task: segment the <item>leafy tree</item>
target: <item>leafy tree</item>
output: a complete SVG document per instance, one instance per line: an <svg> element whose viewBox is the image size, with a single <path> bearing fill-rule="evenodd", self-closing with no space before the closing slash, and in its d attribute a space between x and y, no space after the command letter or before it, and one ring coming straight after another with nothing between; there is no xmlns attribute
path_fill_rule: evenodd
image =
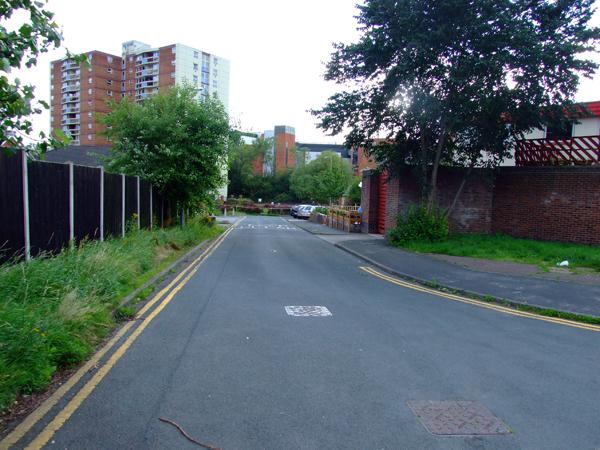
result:
<svg viewBox="0 0 600 450"><path fill-rule="evenodd" d="M356 205L360 205L361 201L361 189L359 186L361 179L360 177L353 177L353 178L350 184L347 188L344 194L350 204Z"/></svg>
<svg viewBox="0 0 600 450"><path fill-rule="evenodd" d="M108 127L106 133L113 143L108 169L142 177L152 183L160 192L176 201L180 207L189 206L195 201L212 196L225 181L222 173L227 161L227 145L230 134L227 114L222 104L215 98L208 98L201 101L197 100L195 88L188 86L175 86L166 92L152 96L139 105L126 99L111 105L112 112L99 119Z"/></svg>
<svg viewBox="0 0 600 450"><path fill-rule="evenodd" d="M473 167L494 167L502 161L515 139L522 138L524 132L564 118L578 85L579 76L590 77L599 66L582 55L596 48L600 35L599 29L587 26L593 12L593 0L446 0L367 0L359 9L358 19L362 37L354 44L336 44L324 78L349 87L329 98L324 108L312 112L320 118L320 126L335 135L349 128L345 143L352 146L362 145L375 158L382 168L393 172L405 164L419 168L424 197L430 210L436 203L437 176L440 164L463 166L467 175Z"/></svg>
<svg viewBox="0 0 600 450"><path fill-rule="evenodd" d="M12 69L21 67L23 62L28 69L35 66L40 53L47 52L51 47L58 48L62 40L57 24L52 21L54 14L44 8L44 3L37 1L20 0L16 1L0 0L0 18L5 23L0 24L0 143L5 149L14 150L22 148L44 152L50 147L62 145L67 138L59 131L60 140L47 136L41 131L37 143L32 145L25 145L24 137L34 132L30 116L41 113L44 108L48 109L49 105L43 101L34 102L34 87L30 85L23 85L18 78L11 81L7 75ZM17 23L21 14L29 16L29 20L22 23ZM86 57L78 56L76 60L83 61Z"/></svg>
<svg viewBox="0 0 600 450"><path fill-rule="evenodd" d="M315 201L321 203L327 203L332 202L338 199L343 195L353 178L352 171L350 165L335 153L327 151L322 153L317 158L304 166L297 169L292 173L290 187L299 199L309 201Z"/></svg>
<svg viewBox="0 0 600 450"><path fill-rule="evenodd" d="M241 139L241 134L237 131L235 136L232 140L229 146L228 153L228 172L229 186L228 190L231 196L240 195L254 198L256 191L264 188L265 184L260 180L255 180L255 178L263 178L262 175L258 175L253 172L255 160L259 157L268 164L271 157L270 150L273 144L273 140L260 136L251 144L245 144Z"/></svg>

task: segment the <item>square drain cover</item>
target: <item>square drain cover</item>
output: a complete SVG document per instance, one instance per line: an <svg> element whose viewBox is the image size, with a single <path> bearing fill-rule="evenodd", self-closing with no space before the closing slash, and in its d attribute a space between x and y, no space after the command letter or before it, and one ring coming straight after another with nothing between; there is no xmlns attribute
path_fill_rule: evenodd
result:
<svg viewBox="0 0 600 450"><path fill-rule="evenodd" d="M332 316L331 312L327 308L323 306L285 306L286 313L291 316L304 317L321 317Z"/></svg>
<svg viewBox="0 0 600 450"><path fill-rule="evenodd" d="M408 401L407 404L428 431L435 435L489 435L508 434L511 432L506 425L488 409L480 403L469 401Z"/></svg>

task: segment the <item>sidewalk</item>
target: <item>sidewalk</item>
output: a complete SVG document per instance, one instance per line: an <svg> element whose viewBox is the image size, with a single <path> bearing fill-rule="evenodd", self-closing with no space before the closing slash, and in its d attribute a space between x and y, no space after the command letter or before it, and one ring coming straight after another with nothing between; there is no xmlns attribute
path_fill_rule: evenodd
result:
<svg viewBox="0 0 600 450"><path fill-rule="evenodd" d="M433 256L408 252L388 245L384 239L369 235L351 234L331 230L338 233L328 232L326 226L305 222L296 224L309 232L318 235L344 250L387 272L422 283L434 283L441 286L481 296L490 296L516 303L591 316L600 317L600 286L594 276L581 277L582 282L571 282L548 279L552 274L533 276L532 266L494 261L467 259L437 255ZM464 267L464 263L468 263L471 267ZM495 269L506 273L496 273ZM478 269L472 268L478 264Z"/></svg>
<svg viewBox="0 0 600 450"><path fill-rule="evenodd" d="M535 277L510 275L473 270L429 256L405 251L390 246L383 240L353 240L337 242L335 245L351 253L388 272L407 278L422 282L435 283L442 286L482 296L490 296L511 301L511 302L591 316L600 317L600 286L548 280Z"/></svg>

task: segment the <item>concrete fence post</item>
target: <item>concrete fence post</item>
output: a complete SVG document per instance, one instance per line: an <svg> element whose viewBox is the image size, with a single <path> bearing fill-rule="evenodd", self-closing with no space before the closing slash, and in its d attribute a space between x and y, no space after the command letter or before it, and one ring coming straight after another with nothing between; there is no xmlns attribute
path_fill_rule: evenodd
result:
<svg viewBox="0 0 600 450"><path fill-rule="evenodd" d="M68 167L69 165L69 243L70 247L74 247L74 213L75 215L74 206L74 167L72 162L69 162Z"/></svg>
<svg viewBox="0 0 600 450"><path fill-rule="evenodd" d="M104 241L104 168L99 166L100 174L100 205L99 230L100 236L99 238L101 242Z"/></svg>
<svg viewBox="0 0 600 450"><path fill-rule="evenodd" d="M23 221L24 243L24 252L25 260L28 261L31 259L30 230L29 215L28 169L27 164L27 156L25 151L21 151L22 173L23 207Z"/></svg>
<svg viewBox="0 0 600 450"><path fill-rule="evenodd" d="M122 231L122 237L125 237L126 222L125 211L125 186L126 182L125 175L121 173L122 185Z"/></svg>

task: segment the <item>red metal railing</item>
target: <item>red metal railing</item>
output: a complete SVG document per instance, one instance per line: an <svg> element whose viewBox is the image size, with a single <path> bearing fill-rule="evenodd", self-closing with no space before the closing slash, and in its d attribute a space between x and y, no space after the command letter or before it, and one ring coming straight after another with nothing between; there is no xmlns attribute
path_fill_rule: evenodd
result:
<svg viewBox="0 0 600 450"><path fill-rule="evenodd" d="M534 139L517 141L515 155L516 166L537 166L560 165L589 165L600 164L600 135L593 135L591 136L583 136L564 139Z"/></svg>

